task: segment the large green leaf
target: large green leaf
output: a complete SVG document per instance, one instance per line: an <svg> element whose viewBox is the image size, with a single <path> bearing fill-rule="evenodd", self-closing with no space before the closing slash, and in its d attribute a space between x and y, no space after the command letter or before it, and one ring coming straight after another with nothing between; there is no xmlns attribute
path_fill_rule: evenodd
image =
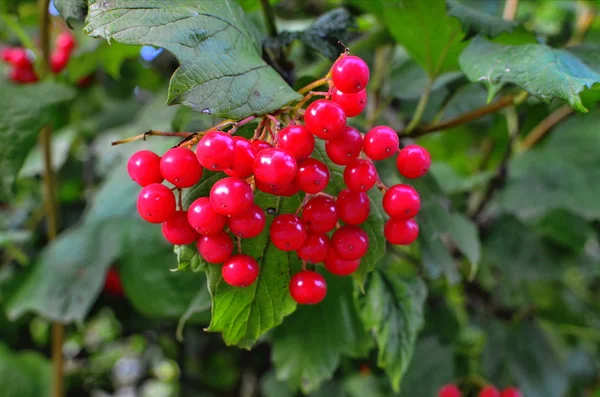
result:
<svg viewBox="0 0 600 397"><path fill-rule="evenodd" d="M355 356L366 354L371 344L370 340L361 323L352 298L353 285L350 279L333 276L326 276L328 289L326 298L319 305L309 306L301 306L278 327L273 334L272 343L273 348L272 357L278 378L286 381L295 387L299 387L305 392L314 391L325 379L330 379L338 366L343 355Z"/></svg>
<svg viewBox="0 0 600 397"><path fill-rule="evenodd" d="M386 242L383 234L384 220L384 213L381 204L383 196L379 189L373 188L367 193L370 200L370 214L366 222L360 225L367 233L369 240L369 251L361 260L360 266L353 275L354 278L361 287L368 273L373 270L385 254L385 246ZM336 196L346 187L343 177L343 167L333 163L326 154L324 141L317 140L312 157L325 163L331 171L331 177L326 192Z"/></svg>
<svg viewBox="0 0 600 397"><path fill-rule="evenodd" d="M354 25L352 17L348 11L342 8L338 8L328 12L319 17L309 28L300 34L300 38L303 43L333 60L335 60L344 50L342 46L339 42L348 42L348 29Z"/></svg>
<svg viewBox="0 0 600 397"><path fill-rule="evenodd" d="M572 52L564 49L555 49L543 44L509 45L503 45L490 42L480 37L475 37L460 57L460 64L463 71L471 81L484 83L488 87L489 93L488 100L492 99L505 85L510 83L515 84L543 100L548 102L554 98L560 98L565 100L574 108L583 112L588 111L581 102L580 93L600 82L600 75L596 58L592 56L581 59Z"/></svg>
<svg viewBox="0 0 600 397"><path fill-rule="evenodd" d="M527 151L510 162L507 186L501 195L501 205L504 210L517 215L522 218L542 215L551 209L563 209L589 220L600 219L600 186L597 182L600 177L600 137L597 126L600 121L600 114L591 114L572 118L556 128L543 146Z"/></svg>
<svg viewBox="0 0 600 397"><path fill-rule="evenodd" d="M169 89L168 104L182 104L202 112L226 118L240 119L253 114L264 114L274 111L289 102L300 98L262 58L260 43L252 24L246 17L238 4L230 0L217 1L207 0L175 0L167 2L156 0L123 0L105 1L95 0L90 2L87 19L86 34L133 45L151 45L164 48L174 54L180 62L180 66L172 77Z"/></svg>
<svg viewBox="0 0 600 397"><path fill-rule="evenodd" d="M75 95L75 90L67 86L56 83L45 83L16 86L3 81L0 84L0 107L2 111L0 117L0 168L0 200L12 195L14 182L18 173L24 162L27 155L34 145L41 128L49 121L49 111L52 105L69 100Z"/></svg>
<svg viewBox="0 0 600 397"><path fill-rule="evenodd" d="M424 322L423 307L427 293L426 287L423 281L414 275L404 276L395 273L389 269L382 271L375 271L368 280L365 288L366 294L357 296L360 308L360 315L366 329L371 330L377 343L378 349L378 365L386 371L394 389L398 392L402 380L412 356L418 334Z"/></svg>
<svg viewBox="0 0 600 397"><path fill-rule="evenodd" d="M256 259L260 267L260 273L257 280L250 286L245 288L236 288L229 285L221 278L221 265L208 265L207 272L209 289L213 299L211 323L207 331L221 332L226 344L249 349L265 332L282 323L284 317L294 311L295 304L288 292L290 277L291 267L298 262L295 254L281 251L270 242L269 235L270 226L275 214L268 214L264 231L255 238L242 240L242 252ZM255 195L255 203L264 209L273 208L279 213L293 213L300 205L299 197L282 198L258 192Z"/></svg>
<svg viewBox="0 0 600 397"><path fill-rule="evenodd" d="M447 0L448 6L448 14L459 19L466 31L473 31L480 34L491 37L495 37L506 32L511 32L515 27L519 25L517 21L508 21L494 15L486 13L470 7L456 0Z"/></svg>
<svg viewBox="0 0 600 397"><path fill-rule="evenodd" d="M51 370L49 361L44 357L37 353L30 352L18 353L12 352L9 348L0 343L0 381L2 385L2 397L49 397L51 384L50 379L50 374Z"/></svg>

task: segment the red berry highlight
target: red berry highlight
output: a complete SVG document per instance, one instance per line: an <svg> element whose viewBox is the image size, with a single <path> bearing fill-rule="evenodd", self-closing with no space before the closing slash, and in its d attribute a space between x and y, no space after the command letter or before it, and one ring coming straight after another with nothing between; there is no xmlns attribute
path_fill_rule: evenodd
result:
<svg viewBox="0 0 600 397"><path fill-rule="evenodd" d="M402 176L412 179L421 177L427 173L431 164L431 159L427 150L420 146L416 145L409 145L401 150L397 158L397 167Z"/></svg>
<svg viewBox="0 0 600 397"><path fill-rule="evenodd" d="M328 185L330 178L330 172L328 167L322 162L313 158L309 158L301 162L298 166L295 182L300 189L309 194L315 194L324 190Z"/></svg>
<svg viewBox="0 0 600 397"><path fill-rule="evenodd" d="M360 259L347 260L340 257L335 250L331 249L328 253L328 255L324 263L327 270L331 273L338 276L346 276L351 274L355 272L358 268L360 264Z"/></svg>
<svg viewBox="0 0 600 397"><path fill-rule="evenodd" d="M367 253L369 240L366 232L359 227L352 225L344 225L334 232L331 239L331 246L339 257L346 260L353 260L361 258Z"/></svg>
<svg viewBox="0 0 600 397"><path fill-rule="evenodd" d="M56 49L63 51L70 54L74 48L76 44L75 40L72 34L68 32L63 32L58 35L55 42Z"/></svg>
<svg viewBox="0 0 600 397"><path fill-rule="evenodd" d="M290 214L277 215L273 221L270 228L270 240L277 248L283 251L291 251L299 249L305 242L308 235L306 227L300 219L296 215Z"/></svg>
<svg viewBox="0 0 600 397"><path fill-rule="evenodd" d="M363 139L360 133L355 129L349 126L347 126L339 136L326 142L326 153L333 163L340 165L347 165L359 156L363 146Z"/></svg>
<svg viewBox="0 0 600 397"><path fill-rule="evenodd" d="M286 197L292 196L298 193L300 189L296 183L294 182L284 185L274 185L265 183L259 180L255 180L256 186L260 191L274 195Z"/></svg>
<svg viewBox="0 0 600 397"><path fill-rule="evenodd" d="M304 244L297 250L298 257L303 260L313 263L319 263L324 261L327 257L329 251L330 245L329 239L326 234L309 233Z"/></svg>
<svg viewBox="0 0 600 397"><path fill-rule="evenodd" d="M501 394L501 397L523 397L523 395L518 388L507 388L503 390Z"/></svg>
<svg viewBox="0 0 600 397"><path fill-rule="evenodd" d="M303 125L291 125L279 131L277 147L288 152L298 161L306 159L312 154L315 146L315 140L313 134Z"/></svg>
<svg viewBox="0 0 600 397"><path fill-rule="evenodd" d="M411 186L403 184L398 184L389 188L384 195L383 200L383 207L386 213L392 218L402 220L410 219L415 216L419 212L421 205L420 197L417 191Z"/></svg>
<svg viewBox="0 0 600 397"><path fill-rule="evenodd" d="M346 126L346 115L340 105L332 101L322 99L314 102L309 105L304 115L305 126L315 135L320 138L326 140L335 138L343 133Z"/></svg>
<svg viewBox="0 0 600 397"><path fill-rule="evenodd" d="M196 154L200 163L203 167L213 171L221 171L233 166L236 149L235 143L229 135L222 132L215 131L207 134L199 141L196 151Z"/></svg>
<svg viewBox="0 0 600 397"><path fill-rule="evenodd" d="M191 244L197 240L198 235L194 229L190 225L187 218L187 211L176 211L175 214L161 225L163 235L168 242L174 245L184 245Z"/></svg>
<svg viewBox="0 0 600 397"><path fill-rule="evenodd" d="M166 221L172 217L176 210L176 201L173 192L167 187L161 184L153 183L143 188L138 197L137 204L137 208L140 215L143 219L151 223L161 223Z"/></svg>
<svg viewBox="0 0 600 397"><path fill-rule="evenodd" d="M128 160L127 169L129 176L137 183L141 186L144 187L153 183L160 183L164 180L160 169L161 158L156 153L146 150L135 152Z"/></svg>
<svg viewBox="0 0 600 397"><path fill-rule="evenodd" d="M336 213L336 205L335 201L327 197L322 196L318 196L311 199L304 205L301 216L304 223L309 231L315 233L326 233L332 230L336 225L338 221L338 216Z"/></svg>
<svg viewBox="0 0 600 397"><path fill-rule="evenodd" d="M396 245L409 245L417 239L419 233L419 229L418 225L414 219L403 220L393 219L389 219L384 226L384 235L387 241Z"/></svg>
<svg viewBox="0 0 600 397"><path fill-rule="evenodd" d="M331 99L340 105L346 114L347 117L353 117L357 116L362 113L367 104L367 93L365 89L362 90L357 93L345 93L339 90L334 88L332 94Z"/></svg>
<svg viewBox="0 0 600 397"><path fill-rule="evenodd" d="M50 67L53 73L57 74L64 70L68 63L70 58L70 53L62 50L56 50L51 54L50 59Z"/></svg>
<svg viewBox="0 0 600 397"><path fill-rule="evenodd" d="M251 187L242 179L234 177L227 177L216 182L211 189L209 197L213 210L221 215L230 216L240 215L249 210L253 203L254 198L254 194Z"/></svg>
<svg viewBox="0 0 600 397"><path fill-rule="evenodd" d="M275 148L261 150L256 156L253 167L255 179L265 184L272 185L281 186L289 184L294 180L297 170L297 164L295 158L288 152L284 150Z"/></svg>
<svg viewBox="0 0 600 397"><path fill-rule="evenodd" d="M256 156L254 147L252 145L246 138L240 137L232 137L235 145L235 152L233 161L233 165L229 168L224 170L226 174L233 177L246 178L252 175L253 171L253 164Z"/></svg>
<svg viewBox="0 0 600 397"><path fill-rule="evenodd" d="M345 168L343 176L345 182L349 189L358 192L365 192L373 187L376 183L378 179L377 171L372 162L364 159L355 159L349 164Z"/></svg>
<svg viewBox="0 0 600 397"><path fill-rule="evenodd" d="M197 241L197 248L200 255L207 263L216 264L222 263L231 257L234 248L234 244L232 238L227 233L223 231L210 236L201 236Z"/></svg>
<svg viewBox="0 0 600 397"><path fill-rule="evenodd" d="M336 211L339 219L348 224L354 225L358 225L363 223L367 220L370 213L370 203L368 195L363 192L357 192L346 189L339 193L336 203Z"/></svg>
<svg viewBox="0 0 600 397"><path fill-rule="evenodd" d="M223 265L222 270L222 276L226 283L232 286L241 288L250 286L257 279L259 272L259 266L255 259L250 256L242 254L231 256Z"/></svg>
<svg viewBox="0 0 600 397"><path fill-rule="evenodd" d="M307 270L296 273L291 279L289 288L292 298L299 304L316 304L321 302L325 298L327 291L327 285L323 276L317 272Z"/></svg>
<svg viewBox="0 0 600 397"><path fill-rule="evenodd" d="M333 83L336 88L345 93L357 93L364 89L368 83L370 74L368 66L364 60L356 56L346 55L336 61L331 70Z"/></svg>
<svg viewBox="0 0 600 397"><path fill-rule="evenodd" d="M169 150L164 154L160 161L160 170L163 177L168 181L177 187L181 188L185 188L193 186L200 180L203 170L199 163L197 158L193 151L187 148L181 147L177 147Z"/></svg>
<svg viewBox="0 0 600 397"><path fill-rule="evenodd" d="M264 211L257 204L252 204L252 206L245 212L239 215L231 216L228 220L228 226L231 232L235 235L244 238L252 238L258 236L264 229L266 218Z"/></svg>
<svg viewBox="0 0 600 397"><path fill-rule="evenodd" d="M398 152L399 148L399 139L397 133L392 129L386 126L377 126L370 130L365 136L363 144L363 150L366 155L373 160L380 161L389 158Z"/></svg>
<svg viewBox="0 0 600 397"><path fill-rule="evenodd" d="M188 210L188 221L191 227L197 232L203 235L213 235L223 231L227 221L226 217L216 212L213 208L208 197L201 197L192 202Z"/></svg>
<svg viewBox="0 0 600 397"><path fill-rule="evenodd" d="M462 397L462 394L456 385L444 385L438 392L438 397Z"/></svg>
<svg viewBox="0 0 600 397"><path fill-rule="evenodd" d="M479 392L478 397L501 397L501 394L499 390L492 386L486 386Z"/></svg>

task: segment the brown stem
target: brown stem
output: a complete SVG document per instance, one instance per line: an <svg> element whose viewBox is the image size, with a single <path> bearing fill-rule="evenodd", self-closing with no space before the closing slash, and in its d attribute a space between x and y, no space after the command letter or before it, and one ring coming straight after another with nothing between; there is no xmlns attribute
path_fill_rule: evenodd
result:
<svg viewBox="0 0 600 397"><path fill-rule="evenodd" d="M114 146L131 142L143 139L144 141L147 136L158 136L177 137L181 137L186 138L191 136L195 134L190 132L167 132L152 130L147 131L147 132L125 139L112 142L111 145Z"/></svg>
<svg viewBox="0 0 600 397"><path fill-rule="evenodd" d="M553 112L544 119L536 126L531 131L524 139L521 145L521 149L524 151L529 149L539 142L551 129L556 124L568 116L575 110L568 105L564 105Z"/></svg>

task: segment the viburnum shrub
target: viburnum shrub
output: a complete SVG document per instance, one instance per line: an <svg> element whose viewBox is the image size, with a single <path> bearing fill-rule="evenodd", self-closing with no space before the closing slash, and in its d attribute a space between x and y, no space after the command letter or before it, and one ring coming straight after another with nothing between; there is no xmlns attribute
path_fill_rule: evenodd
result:
<svg viewBox="0 0 600 397"><path fill-rule="evenodd" d="M257 237L266 226L265 209L254 203L255 190L283 197L302 192L304 197L300 206L295 212L278 214L270 224L269 237L274 246L283 251L294 251L303 262L303 270L293 275L288 288L292 297L299 304L316 304L324 299L327 289L325 278L307 267L321 265L336 276L349 276L359 268L361 260L369 251L369 236L360 226L369 218L371 202L366 192L375 188L384 193L382 206L389 219L381 231L390 244L407 245L417 240L419 229L415 218L421 207L420 195L413 187L403 184L386 187L380 179L374 162L395 156L399 174L408 179L423 176L430 168L430 156L424 148L413 144L401 149L398 134L388 126L376 126L363 134L347 124L349 118L362 113L367 100L366 88L370 73L366 62L346 51L336 61L325 79L329 89L325 92L310 91L294 106L288 106L263 117L251 140L235 135L239 128L257 118L253 116L239 121L226 121L184 140L161 156L143 149L132 155L127 166L130 177L143 188L138 197L138 210L142 218L151 223L161 223L164 238L174 245L196 243L199 254L207 263L222 264L222 279L231 286L243 288L251 285L261 275L257 259L241 253L241 239ZM324 140L326 154L333 163L344 166L343 179L346 186L336 197L326 193L332 172L325 163L311 156L315 148L315 140ZM208 197L200 197L184 209L182 201L182 190L196 184L202 177L204 169L229 175L213 184ZM163 180L173 187L162 184Z"/></svg>
<svg viewBox="0 0 600 397"><path fill-rule="evenodd" d="M482 388L477 395L479 397L524 397L520 390L516 388L512 387L506 388L501 392L494 386L489 385ZM449 384L442 387L438 390L438 397L464 397L458 386L453 384Z"/></svg>

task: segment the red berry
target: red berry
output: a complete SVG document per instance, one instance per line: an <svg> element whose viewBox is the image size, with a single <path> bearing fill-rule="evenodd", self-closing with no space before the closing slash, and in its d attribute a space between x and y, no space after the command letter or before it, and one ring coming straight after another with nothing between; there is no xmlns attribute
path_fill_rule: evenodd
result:
<svg viewBox="0 0 600 397"><path fill-rule="evenodd" d="M7 47L0 50L0 56L4 62L9 63L11 63L13 56L13 55L17 49L18 48L13 48Z"/></svg>
<svg viewBox="0 0 600 397"><path fill-rule="evenodd" d="M357 226L351 225L344 225L334 232L331 239L331 245L337 254L341 259L350 260L358 259L362 257L367 253L369 242L369 240L366 232Z"/></svg>
<svg viewBox="0 0 600 397"><path fill-rule="evenodd" d="M275 148L265 149L258 153L254 162L253 167L255 179L267 184L282 186L291 183L295 177L297 169L297 163L293 156L287 151Z"/></svg>
<svg viewBox="0 0 600 397"><path fill-rule="evenodd" d="M389 219L384 226L384 235L387 241L396 245L409 245L417 239L419 232L419 228L417 222L413 219L403 220L393 219Z"/></svg>
<svg viewBox="0 0 600 397"><path fill-rule="evenodd" d="M342 134L337 137L326 142L326 152L331 161L339 165L347 165L359 156L363 146L363 139L360 133L355 129L349 126L347 126Z"/></svg>
<svg viewBox="0 0 600 397"><path fill-rule="evenodd" d="M156 153L146 150L142 150L135 153L128 159L127 170L130 177L141 186L143 187L153 183L161 183L163 179L160 168L161 158Z"/></svg>
<svg viewBox="0 0 600 397"><path fill-rule="evenodd" d="M216 182L211 189L210 194L210 201L213 208L216 212L222 215L229 216L240 215L249 210L253 203L254 197L253 191L249 184L242 179L234 177L227 177Z"/></svg>
<svg viewBox="0 0 600 397"><path fill-rule="evenodd" d="M294 182L284 185L274 185L265 183L259 180L255 180L256 186L258 189L266 193L272 194L272 195L289 197L294 195L298 193L300 189L296 183Z"/></svg>
<svg viewBox="0 0 600 397"><path fill-rule="evenodd" d="M321 302L325 298L327 291L327 285L323 276L315 271L304 270L295 274L290 281L290 285L289 287L292 298L299 304L316 304Z"/></svg>
<svg viewBox="0 0 600 397"><path fill-rule="evenodd" d="M206 262L213 264L218 264L223 262L230 258L234 248L234 244L232 238L226 232L222 231L210 236L200 236L197 242L197 248L200 255Z"/></svg>
<svg viewBox="0 0 600 397"><path fill-rule="evenodd" d="M331 273L335 275L342 276L346 276L351 274L355 272L358 268L360 264L360 259L348 260L343 259L337 254L335 250L330 249L327 257L324 263L327 270Z"/></svg>
<svg viewBox="0 0 600 397"><path fill-rule="evenodd" d="M366 155L373 160L380 161L389 158L399 151L399 140L398 136L394 130L386 126L378 126L371 129L364 138L363 146L363 150Z"/></svg>
<svg viewBox="0 0 600 397"><path fill-rule="evenodd" d="M226 217L215 212L208 197L201 197L192 202L188 210L188 221L192 228L197 232L204 235L213 235L221 232L224 228L227 221Z"/></svg>
<svg viewBox="0 0 600 397"><path fill-rule="evenodd" d="M309 231L315 233L326 233L332 230L336 225L338 221L338 217L336 213L336 205L335 201L327 197L322 196L318 196L309 200L304 206L302 210L302 219Z"/></svg>
<svg viewBox="0 0 600 397"><path fill-rule="evenodd" d="M346 126L346 115L340 105L332 101L322 99L314 102L309 105L305 112L304 119L307 128L315 135L320 138L325 140L332 139L342 134Z"/></svg>
<svg viewBox="0 0 600 397"><path fill-rule="evenodd" d="M31 66L23 68L14 67L10 72L9 78L14 82L24 84L33 83L39 80L35 72Z"/></svg>
<svg viewBox="0 0 600 397"><path fill-rule="evenodd" d="M264 228L266 220L264 211L257 204L252 204L248 211L236 216L231 216L228 220L228 225L231 232L236 235L243 238L252 238L258 236Z"/></svg>
<svg viewBox="0 0 600 397"><path fill-rule="evenodd" d="M501 397L500 391L498 390L494 387L491 386L487 386L480 390L478 397Z"/></svg>
<svg viewBox="0 0 600 397"><path fill-rule="evenodd" d="M303 260L308 261L312 263L316 263L323 262L327 257L329 251L330 243L329 239L326 234L308 233L305 243L297 251L298 257Z"/></svg>
<svg viewBox="0 0 600 397"><path fill-rule="evenodd" d="M55 43L57 49L65 52L70 53L74 48L76 43L74 38L71 33L67 32L63 32L57 36Z"/></svg>
<svg viewBox="0 0 600 397"><path fill-rule="evenodd" d="M331 70L333 83L336 88L345 93L357 93L365 88L368 83L370 74L368 66L364 60L356 56L346 55L336 61Z"/></svg>
<svg viewBox="0 0 600 397"><path fill-rule="evenodd" d="M189 224L187 216L187 211L176 211L174 215L169 219L162 223L162 231L163 235L168 242L174 245L186 245L195 242L198 236L194 229Z"/></svg>
<svg viewBox="0 0 600 397"><path fill-rule="evenodd" d="M427 150L421 146L415 145L409 145L401 150L397 158L397 167L402 176L410 179L419 178L427 173L431 164L431 159Z"/></svg>
<svg viewBox="0 0 600 397"><path fill-rule="evenodd" d="M51 54L50 59L50 66L53 73L57 74L61 72L67 65L69 61L70 55L69 53L62 50L56 50Z"/></svg>
<svg viewBox="0 0 600 397"><path fill-rule="evenodd" d="M255 159L255 150L250 142L245 137L232 137L235 144L235 152L232 167L224 170L225 173L230 176L242 178L246 178L252 175L253 171L253 163Z"/></svg>
<svg viewBox="0 0 600 397"><path fill-rule="evenodd" d="M365 89L362 90L357 93L345 93L339 90L334 88L333 90L331 99L340 105L346 114L347 117L354 117L358 115L363 111L367 104L367 93Z"/></svg>
<svg viewBox="0 0 600 397"><path fill-rule="evenodd" d="M3 59L8 63L20 69L27 69L33 67L27 51L25 48L8 48L3 53Z"/></svg>
<svg viewBox="0 0 600 397"><path fill-rule="evenodd" d="M269 143L261 140L255 140L251 142L251 144L254 150L255 154L256 154L265 149L273 148L271 147L273 146Z"/></svg>
<svg viewBox="0 0 600 397"><path fill-rule="evenodd" d="M176 210L176 201L173 192L167 187L158 183L154 183L148 185L143 188L138 197L137 204L137 208L140 215L143 219L151 223L161 223L166 221L172 217Z"/></svg>
<svg viewBox="0 0 600 397"><path fill-rule="evenodd" d="M222 273L223 278L227 284L236 287L248 287L257 279L259 272L259 266L255 259L250 256L242 254L238 254L231 257L223 264Z"/></svg>
<svg viewBox="0 0 600 397"><path fill-rule="evenodd" d="M213 171L220 171L232 167L234 164L234 158L236 150L236 145L232 138L226 133L216 131L206 134L199 142L196 150L196 154L200 163L203 167Z"/></svg>
<svg viewBox="0 0 600 397"><path fill-rule="evenodd" d="M460 391L457 386L453 385L444 385L438 392L438 397L462 397L462 395Z"/></svg>
<svg viewBox="0 0 600 397"><path fill-rule="evenodd" d="M107 273L104 286L103 291L110 295L119 296L124 296L124 292L119 274L115 269L109 269Z"/></svg>
<svg viewBox="0 0 600 397"><path fill-rule="evenodd" d="M295 178L295 182L299 187L303 191L310 194L314 194L322 191L327 187L330 177L330 172L328 167L322 162L313 158L309 158L299 163L297 173Z"/></svg>
<svg viewBox="0 0 600 397"><path fill-rule="evenodd" d="M275 217L270 229L270 238L273 244L279 249L285 251L291 251L299 249L305 242L307 238L307 230L304 224L296 215L290 214L283 214Z"/></svg>
<svg viewBox="0 0 600 397"><path fill-rule="evenodd" d="M519 389L515 388L507 388L503 390L500 396L501 397L523 397L523 396Z"/></svg>
<svg viewBox="0 0 600 397"><path fill-rule="evenodd" d="M420 197L417 191L411 186L403 184L398 184L389 188L385 194L382 201L385 212L392 218L402 220L410 219L415 216L419 212L421 205Z"/></svg>
<svg viewBox="0 0 600 397"><path fill-rule="evenodd" d="M370 212L370 201L368 195L363 192L356 192L346 189L339 193L336 203L336 208L339 219L348 224L355 225L359 225L367 220Z"/></svg>
<svg viewBox="0 0 600 397"><path fill-rule="evenodd" d="M282 129L279 133L277 147L287 151L298 161L308 158L313 152L315 145L315 140L313 134L303 125L292 125Z"/></svg>
<svg viewBox="0 0 600 397"><path fill-rule="evenodd" d="M364 192L370 189L374 186L378 179L377 171L372 162L364 159L356 159L346 166L343 176L348 189L359 192Z"/></svg>
<svg viewBox="0 0 600 397"><path fill-rule="evenodd" d="M201 178L203 170L199 163L197 158L191 149L181 147L176 147L167 151L162 157L160 161L160 170L163 177L178 188L186 188L195 185Z"/></svg>

